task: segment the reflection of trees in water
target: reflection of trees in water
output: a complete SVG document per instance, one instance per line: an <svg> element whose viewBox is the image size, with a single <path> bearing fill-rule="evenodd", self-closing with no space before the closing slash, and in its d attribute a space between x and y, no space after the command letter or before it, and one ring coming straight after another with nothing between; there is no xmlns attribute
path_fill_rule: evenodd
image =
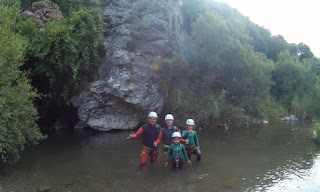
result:
<svg viewBox="0 0 320 192"><path fill-rule="evenodd" d="M317 146L311 141L309 133L309 126L300 123L292 125L284 122L279 122L266 125L255 125L251 127L232 128L227 131L223 130L216 130L212 133L211 130L206 131L207 133L200 135L201 146L204 148L203 152L211 161L216 173L219 174L218 180L221 182L230 178L235 177L240 180L239 185L240 189L245 190L252 186L256 186L249 188L252 190L260 187L264 188L273 185L273 183L288 177L295 175L302 177L311 169L314 163L317 152ZM208 157L208 152L207 146L214 154Z"/></svg>
<svg viewBox="0 0 320 192"><path fill-rule="evenodd" d="M1 174L0 176L0 191L4 190L3 189L3 178ZM1 167L0 169L1 171Z"/></svg>
<svg viewBox="0 0 320 192"><path fill-rule="evenodd" d="M249 134L248 141L251 137L250 143L252 144L251 148L254 152L253 155L258 157L264 163L254 168L259 170L255 178L250 181L255 183L255 189L265 189L284 179L291 178L295 176L302 177L306 176L307 172L311 169L314 163L314 159L316 158L316 146L310 141L309 128L307 125L299 124L294 124L279 123L266 126L259 126L250 129L257 129Z"/></svg>
<svg viewBox="0 0 320 192"><path fill-rule="evenodd" d="M260 125L248 128L244 127L239 129L219 130L208 130L199 132L199 138L204 158L197 164L193 158L193 166L174 173L163 167L162 152L159 148L159 158L156 164L152 165L146 174L138 169L141 143L141 138L134 140L125 140L129 132L108 132L84 131L69 135L61 135L50 138L33 150L27 150L20 164L16 165L11 169L7 169L15 183L5 183L6 189L20 189L37 186L43 181L49 180L53 182L53 188L62 187L61 183L71 178L75 180L77 189L81 187L88 189L92 186L107 186L110 190L127 191L133 189L137 191L151 191L156 185L158 190L170 191L173 185L184 191L244 191L248 189L265 189L284 179L294 176L304 177L313 166L318 148L310 139L308 126L302 125L290 125L283 123L278 124ZM30 177L34 172L38 175ZM4 183L9 179L6 176ZM144 185L145 181L149 184Z"/></svg>

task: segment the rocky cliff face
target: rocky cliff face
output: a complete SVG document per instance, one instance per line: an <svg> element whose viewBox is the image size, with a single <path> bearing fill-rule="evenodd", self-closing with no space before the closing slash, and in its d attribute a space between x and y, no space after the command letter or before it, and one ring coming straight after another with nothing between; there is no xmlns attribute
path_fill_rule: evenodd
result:
<svg viewBox="0 0 320 192"><path fill-rule="evenodd" d="M159 70L163 62L167 62L171 60L174 53L179 51L182 41L182 19L181 10L182 2L179 0L116 0L105 8L103 15L109 25L109 30L105 40L106 54L104 62L100 67L94 80L91 84L89 90L84 91L78 96L72 99L73 105L78 108L78 115L83 124L86 124L95 129L107 131L113 129L133 129L144 119L149 111L153 111L160 112L163 106L165 97L165 93L160 94L158 90Z"/></svg>

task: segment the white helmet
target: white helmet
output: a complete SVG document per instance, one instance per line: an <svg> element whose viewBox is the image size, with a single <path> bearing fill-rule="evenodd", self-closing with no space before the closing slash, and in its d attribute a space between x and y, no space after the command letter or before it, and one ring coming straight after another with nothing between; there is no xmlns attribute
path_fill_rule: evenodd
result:
<svg viewBox="0 0 320 192"><path fill-rule="evenodd" d="M150 112L148 116L149 117L159 118L158 117L156 112L155 112Z"/></svg>
<svg viewBox="0 0 320 192"><path fill-rule="evenodd" d="M193 119L187 119L186 124L189 125L193 125L194 127L195 123Z"/></svg>
<svg viewBox="0 0 320 192"><path fill-rule="evenodd" d="M173 138L177 137L181 138L181 134L178 132L173 132L172 137Z"/></svg>
<svg viewBox="0 0 320 192"><path fill-rule="evenodd" d="M165 116L165 120L174 120L174 118L172 114L168 114Z"/></svg>

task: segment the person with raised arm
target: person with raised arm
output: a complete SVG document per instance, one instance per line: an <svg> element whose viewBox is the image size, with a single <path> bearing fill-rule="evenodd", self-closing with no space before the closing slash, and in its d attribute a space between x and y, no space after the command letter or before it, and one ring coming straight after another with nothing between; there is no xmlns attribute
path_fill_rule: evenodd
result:
<svg viewBox="0 0 320 192"><path fill-rule="evenodd" d="M135 139L141 136L142 134L143 138L141 151L140 158L140 165L145 165L147 162L149 157L152 164L157 158L157 147L154 146L154 143L158 137L160 130L160 126L156 123L158 118L157 113L155 112L150 112L148 116L148 123L145 124L139 128L137 132L133 134L133 133L128 136L127 139Z"/></svg>
<svg viewBox="0 0 320 192"><path fill-rule="evenodd" d="M200 161L201 159L201 153L199 141L197 133L194 129L195 127L195 123L193 119L188 119L186 122L187 128L188 129L182 132L182 138L189 140L189 141L186 146L186 148L189 158L191 158L191 154L196 155L197 159L197 161Z"/></svg>

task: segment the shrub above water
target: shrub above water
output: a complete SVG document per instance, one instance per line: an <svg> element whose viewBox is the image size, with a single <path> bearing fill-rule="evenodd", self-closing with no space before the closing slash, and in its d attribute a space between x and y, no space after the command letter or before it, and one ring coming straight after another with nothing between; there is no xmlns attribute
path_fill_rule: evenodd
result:
<svg viewBox="0 0 320 192"><path fill-rule="evenodd" d="M0 6L0 70L0 149L0 164L5 163L14 163L20 158L19 154L27 144L36 144L45 137L39 132L39 128L36 123L38 115L36 108L33 104L33 100L38 96L35 90L31 86L30 81L26 78L26 74L22 71L20 69L23 63L23 59L26 43L20 35L16 33L16 28L19 17L19 11L14 8L10 8L6 6Z"/></svg>
<svg viewBox="0 0 320 192"><path fill-rule="evenodd" d="M318 144L320 144L320 123L318 120L313 126L312 130L312 134L314 141Z"/></svg>

